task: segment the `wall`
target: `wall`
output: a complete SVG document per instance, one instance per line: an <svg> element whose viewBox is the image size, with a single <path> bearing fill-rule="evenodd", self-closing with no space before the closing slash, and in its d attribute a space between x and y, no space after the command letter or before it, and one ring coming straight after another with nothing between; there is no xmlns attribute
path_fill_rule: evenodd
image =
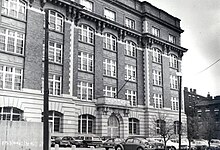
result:
<svg viewBox="0 0 220 150"><path fill-rule="evenodd" d="M38 150L43 149L43 124L41 123L26 122L8 121L2 121L1 119L0 124L1 128L0 129L1 136L0 137L0 149L3 150L17 150L21 149L28 150ZM15 136L15 135L19 135L20 136Z"/></svg>

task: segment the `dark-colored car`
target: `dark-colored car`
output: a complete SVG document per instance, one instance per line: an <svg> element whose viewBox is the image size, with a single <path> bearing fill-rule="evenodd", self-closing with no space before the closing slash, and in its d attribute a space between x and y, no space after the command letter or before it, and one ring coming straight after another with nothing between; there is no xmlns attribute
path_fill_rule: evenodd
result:
<svg viewBox="0 0 220 150"><path fill-rule="evenodd" d="M84 136L78 136L74 138L73 146L74 145L77 147L82 147L83 145Z"/></svg>
<svg viewBox="0 0 220 150"><path fill-rule="evenodd" d="M56 143L55 142L57 138L60 138L57 136L51 136L51 147L54 147Z"/></svg>
<svg viewBox="0 0 220 150"><path fill-rule="evenodd" d="M103 141L103 148L105 148L107 150L110 148L115 148L115 146L123 142L124 140L120 138L111 138L107 139L104 143Z"/></svg>
<svg viewBox="0 0 220 150"><path fill-rule="evenodd" d="M100 137L93 135L85 135L84 138L83 143L83 147L94 146L94 147L98 147L102 146L102 141Z"/></svg>
<svg viewBox="0 0 220 150"><path fill-rule="evenodd" d="M71 147L72 146L74 142L74 138L70 136L65 136L59 141L58 145L59 143L59 147Z"/></svg>
<svg viewBox="0 0 220 150"><path fill-rule="evenodd" d="M149 144L146 139L137 137L132 137L128 138L123 142L119 144L118 143L115 147L115 150L145 150L149 149L147 150L151 149Z"/></svg>

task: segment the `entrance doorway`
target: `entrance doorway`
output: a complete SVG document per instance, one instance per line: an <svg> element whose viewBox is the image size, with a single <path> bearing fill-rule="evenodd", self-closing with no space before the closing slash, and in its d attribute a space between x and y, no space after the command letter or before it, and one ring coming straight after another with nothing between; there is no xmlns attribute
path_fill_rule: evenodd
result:
<svg viewBox="0 0 220 150"><path fill-rule="evenodd" d="M111 137L120 137L120 133L119 135L120 131L120 126L118 118L114 115L111 115L108 120L108 136Z"/></svg>

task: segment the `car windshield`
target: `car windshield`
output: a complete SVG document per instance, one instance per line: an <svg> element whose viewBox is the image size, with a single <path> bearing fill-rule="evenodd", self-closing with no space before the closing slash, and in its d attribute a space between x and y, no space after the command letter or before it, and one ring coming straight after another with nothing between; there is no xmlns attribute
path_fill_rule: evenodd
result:
<svg viewBox="0 0 220 150"><path fill-rule="evenodd" d="M83 140L83 137L81 136L76 137L75 139L79 140Z"/></svg>

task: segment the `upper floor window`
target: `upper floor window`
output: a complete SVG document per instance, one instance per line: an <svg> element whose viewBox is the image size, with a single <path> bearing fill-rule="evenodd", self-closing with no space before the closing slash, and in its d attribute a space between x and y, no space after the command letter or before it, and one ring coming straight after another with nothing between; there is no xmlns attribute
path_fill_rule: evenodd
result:
<svg viewBox="0 0 220 150"><path fill-rule="evenodd" d="M153 85L161 86L162 84L162 78L161 71L155 70L153 70Z"/></svg>
<svg viewBox="0 0 220 150"><path fill-rule="evenodd" d="M170 76L170 85L171 89L178 89L178 80L177 76L171 75Z"/></svg>
<svg viewBox="0 0 220 150"><path fill-rule="evenodd" d="M136 67L131 65L125 65L125 71L126 71L125 75L125 79L131 81L136 81Z"/></svg>
<svg viewBox="0 0 220 150"><path fill-rule="evenodd" d="M0 50L13 53L20 54L24 54L24 37L25 37L23 33L18 32L11 30L3 28L0 28Z"/></svg>
<svg viewBox="0 0 220 150"><path fill-rule="evenodd" d="M137 106L137 96L136 91L128 90L126 90L125 96L126 100L129 100L130 101L130 105L133 106Z"/></svg>
<svg viewBox="0 0 220 150"><path fill-rule="evenodd" d="M162 95L160 94L155 94L154 92L153 96L154 104L154 108L163 108L163 104Z"/></svg>
<svg viewBox="0 0 220 150"><path fill-rule="evenodd" d="M131 28L131 29L135 29L135 21L129 18L125 18L125 26Z"/></svg>
<svg viewBox="0 0 220 150"><path fill-rule="evenodd" d="M129 56L135 57L136 55L136 44L134 43L135 42L129 41L124 42L126 43L125 48L125 54Z"/></svg>
<svg viewBox="0 0 220 150"><path fill-rule="evenodd" d="M169 42L174 43L172 44L176 44L176 37L170 34L169 35Z"/></svg>
<svg viewBox="0 0 220 150"><path fill-rule="evenodd" d="M80 4L84 6L84 10L85 9L92 12L93 10L93 2L92 2L88 0L81 0L80 2L82 3Z"/></svg>
<svg viewBox="0 0 220 150"><path fill-rule="evenodd" d="M86 25L80 24L82 25L79 25L80 30L79 31L79 40L87 43L93 44L94 42L94 30L90 27Z"/></svg>
<svg viewBox="0 0 220 150"><path fill-rule="evenodd" d="M129 118L129 134L139 134L139 120L138 120L134 118Z"/></svg>
<svg viewBox="0 0 220 150"><path fill-rule="evenodd" d="M153 62L160 63L162 63L162 55L161 51L157 48L153 48L153 53L152 58Z"/></svg>
<svg viewBox="0 0 220 150"><path fill-rule="evenodd" d="M26 18L26 3L21 0L2 0L2 11L1 13L8 16L22 20L25 20Z"/></svg>
<svg viewBox="0 0 220 150"><path fill-rule="evenodd" d="M171 97L171 110L179 110L179 102L177 98L175 97Z"/></svg>
<svg viewBox="0 0 220 150"><path fill-rule="evenodd" d="M79 81L77 85L77 97L82 100L92 100L93 98L93 84L91 83L80 81Z"/></svg>
<svg viewBox="0 0 220 150"><path fill-rule="evenodd" d="M111 97L115 97L116 95L116 87L106 86L105 86L103 90L104 94L104 96Z"/></svg>
<svg viewBox="0 0 220 150"><path fill-rule="evenodd" d="M6 89L17 90L21 90L22 86L22 69L17 68L13 67L6 66L0 65L0 88Z"/></svg>
<svg viewBox="0 0 220 150"><path fill-rule="evenodd" d="M104 48L114 51L116 51L116 37L113 35L109 33L105 33L104 36L103 44Z"/></svg>
<svg viewBox="0 0 220 150"><path fill-rule="evenodd" d="M62 48L63 50L62 46L63 48L62 44L56 42L50 41L49 42L49 50L48 55L50 63L51 62L53 62L61 64L62 62L62 53L63 52ZM44 57L45 53L44 55L45 51L44 53L45 48L43 44L43 60L45 56Z"/></svg>
<svg viewBox="0 0 220 150"><path fill-rule="evenodd" d="M116 77L116 61L108 59L104 59L103 62L103 67L104 71L103 69L104 76L105 75L113 77Z"/></svg>
<svg viewBox="0 0 220 150"><path fill-rule="evenodd" d="M78 117L78 133L82 134L83 133L87 134L89 133L93 133L93 132L95 128L95 117L91 115L85 114L81 115Z"/></svg>
<svg viewBox="0 0 220 150"><path fill-rule="evenodd" d="M62 79L61 76L57 75L49 75L49 79L48 77L49 81L49 94L54 95L60 95L61 93L61 83Z"/></svg>
<svg viewBox="0 0 220 150"><path fill-rule="evenodd" d="M177 69L178 67L178 63L177 56L172 54L170 56L170 63L169 61L170 67Z"/></svg>
<svg viewBox="0 0 220 150"><path fill-rule="evenodd" d="M113 21L116 21L116 13L115 12L108 9L104 9L104 14L105 18L109 19Z"/></svg>
<svg viewBox="0 0 220 150"><path fill-rule="evenodd" d="M52 31L53 30L60 32L63 32L63 24L64 20L63 16L59 13L55 11L51 10L49 10L49 27Z"/></svg>
<svg viewBox="0 0 220 150"><path fill-rule="evenodd" d="M158 28L154 27L152 27L152 34L155 36L160 37L160 30Z"/></svg>
<svg viewBox="0 0 220 150"><path fill-rule="evenodd" d="M78 69L84 71L93 72L93 56L94 55L90 54L83 52L78 52Z"/></svg>
<svg viewBox="0 0 220 150"><path fill-rule="evenodd" d="M0 107L0 120L16 121L21 121L23 116L21 115L23 115L23 111L17 108L13 107Z"/></svg>

